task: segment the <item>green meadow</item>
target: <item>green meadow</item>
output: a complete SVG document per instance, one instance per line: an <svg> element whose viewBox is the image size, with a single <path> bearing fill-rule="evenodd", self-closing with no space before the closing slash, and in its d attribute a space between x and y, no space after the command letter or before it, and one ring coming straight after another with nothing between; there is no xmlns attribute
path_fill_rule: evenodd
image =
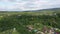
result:
<svg viewBox="0 0 60 34"><path fill-rule="evenodd" d="M60 32L60 12L55 12L55 11L37 11L37 12L29 12L29 11L26 11L26 12L2 12L2 11L0 12L0 34L35 34L36 33L35 30L39 30L39 31L43 32L43 27L46 26L47 28L57 28L57 30L55 30L56 32ZM30 26L33 27L33 30L30 32L29 29L27 28L27 25L29 28ZM31 25L29 26L29 25Z"/></svg>

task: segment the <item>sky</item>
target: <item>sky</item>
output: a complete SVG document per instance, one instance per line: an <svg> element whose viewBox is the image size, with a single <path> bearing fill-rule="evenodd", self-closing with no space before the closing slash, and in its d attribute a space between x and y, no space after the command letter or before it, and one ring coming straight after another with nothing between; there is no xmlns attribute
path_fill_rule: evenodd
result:
<svg viewBox="0 0 60 34"><path fill-rule="evenodd" d="M0 11L19 11L32 10L38 10L42 9L55 8L60 8L60 0L0 0Z"/></svg>

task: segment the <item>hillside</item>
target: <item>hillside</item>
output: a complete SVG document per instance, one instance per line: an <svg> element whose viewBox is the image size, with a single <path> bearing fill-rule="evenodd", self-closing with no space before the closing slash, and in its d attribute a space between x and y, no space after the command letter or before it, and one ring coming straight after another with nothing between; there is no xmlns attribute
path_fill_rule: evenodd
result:
<svg viewBox="0 0 60 34"><path fill-rule="evenodd" d="M45 32L44 29L45 27L47 32L48 31L47 34L49 31L48 30L54 30L54 32L59 32L60 34L60 13L59 14L60 11L59 9L46 9L44 10L39 10L37 11L38 10L34 11L29 12L31 11L28 11L24 12L26 11L20 12L14 12L10 11L12 12L7 11L5 12L6 11L2 12L1 10L0 15L0 34L6 34L10 33L8 34L13 33L14 34L14 32L12 31L16 30L16 33L19 34L36 34L37 32L41 33L42 31L44 33ZM57 12L58 10L59 12ZM14 30L14 28L15 28L15 29ZM51 29L51 28L52 28L53 29Z"/></svg>

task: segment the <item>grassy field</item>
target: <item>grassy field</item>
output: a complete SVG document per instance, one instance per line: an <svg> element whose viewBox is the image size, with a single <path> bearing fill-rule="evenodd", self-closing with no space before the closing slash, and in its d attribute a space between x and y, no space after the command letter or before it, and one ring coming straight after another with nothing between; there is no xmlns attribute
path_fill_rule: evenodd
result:
<svg viewBox="0 0 60 34"><path fill-rule="evenodd" d="M11 33L11 34L35 34L35 31L34 30L39 30L42 31L44 26L47 26L47 28L58 28L58 30L55 31L57 31L60 32L60 13L56 13L56 15L55 15L55 12L54 11L50 11L48 12L48 11L43 11L43 12L0 12L0 34L8 34ZM27 28L27 25L29 28L30 26L34 28L32 31L32 32L29 32ZM13 29L13 28L16 28L16 30ZM29 26L29 25L31 25ZM57 15L57 16L56 16ZM11 32L10 32L11 31Z"/></svg>
<svg viewBox="0 0 60 34"><path fill-rule="evenodd" d="M15 15L13 14L18 15L51 15L55 12L53 11L42 11L38 12L0 12L0 16L7 15Z"/></svg>
<svg viewBox="0 0 60 34"><path fill-rule="evenodd" d="M5 30L7 31L0 32L0 34L21 34L15 30L16 31L12 30Z"/></svg>

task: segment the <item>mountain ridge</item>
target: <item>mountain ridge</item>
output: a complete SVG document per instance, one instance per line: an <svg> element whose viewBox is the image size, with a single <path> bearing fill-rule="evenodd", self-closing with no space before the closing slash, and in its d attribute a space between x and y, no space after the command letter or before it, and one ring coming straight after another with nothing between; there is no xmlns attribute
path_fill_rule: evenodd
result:
<svg viewBox="0 0 60 34"><path fill-rule="evenodd" d="M51 8L49 9L45 9L37 10L33 10L21 11L0 11L1 12L35 12L46 11L60 11L60 8Z"/></svg>

